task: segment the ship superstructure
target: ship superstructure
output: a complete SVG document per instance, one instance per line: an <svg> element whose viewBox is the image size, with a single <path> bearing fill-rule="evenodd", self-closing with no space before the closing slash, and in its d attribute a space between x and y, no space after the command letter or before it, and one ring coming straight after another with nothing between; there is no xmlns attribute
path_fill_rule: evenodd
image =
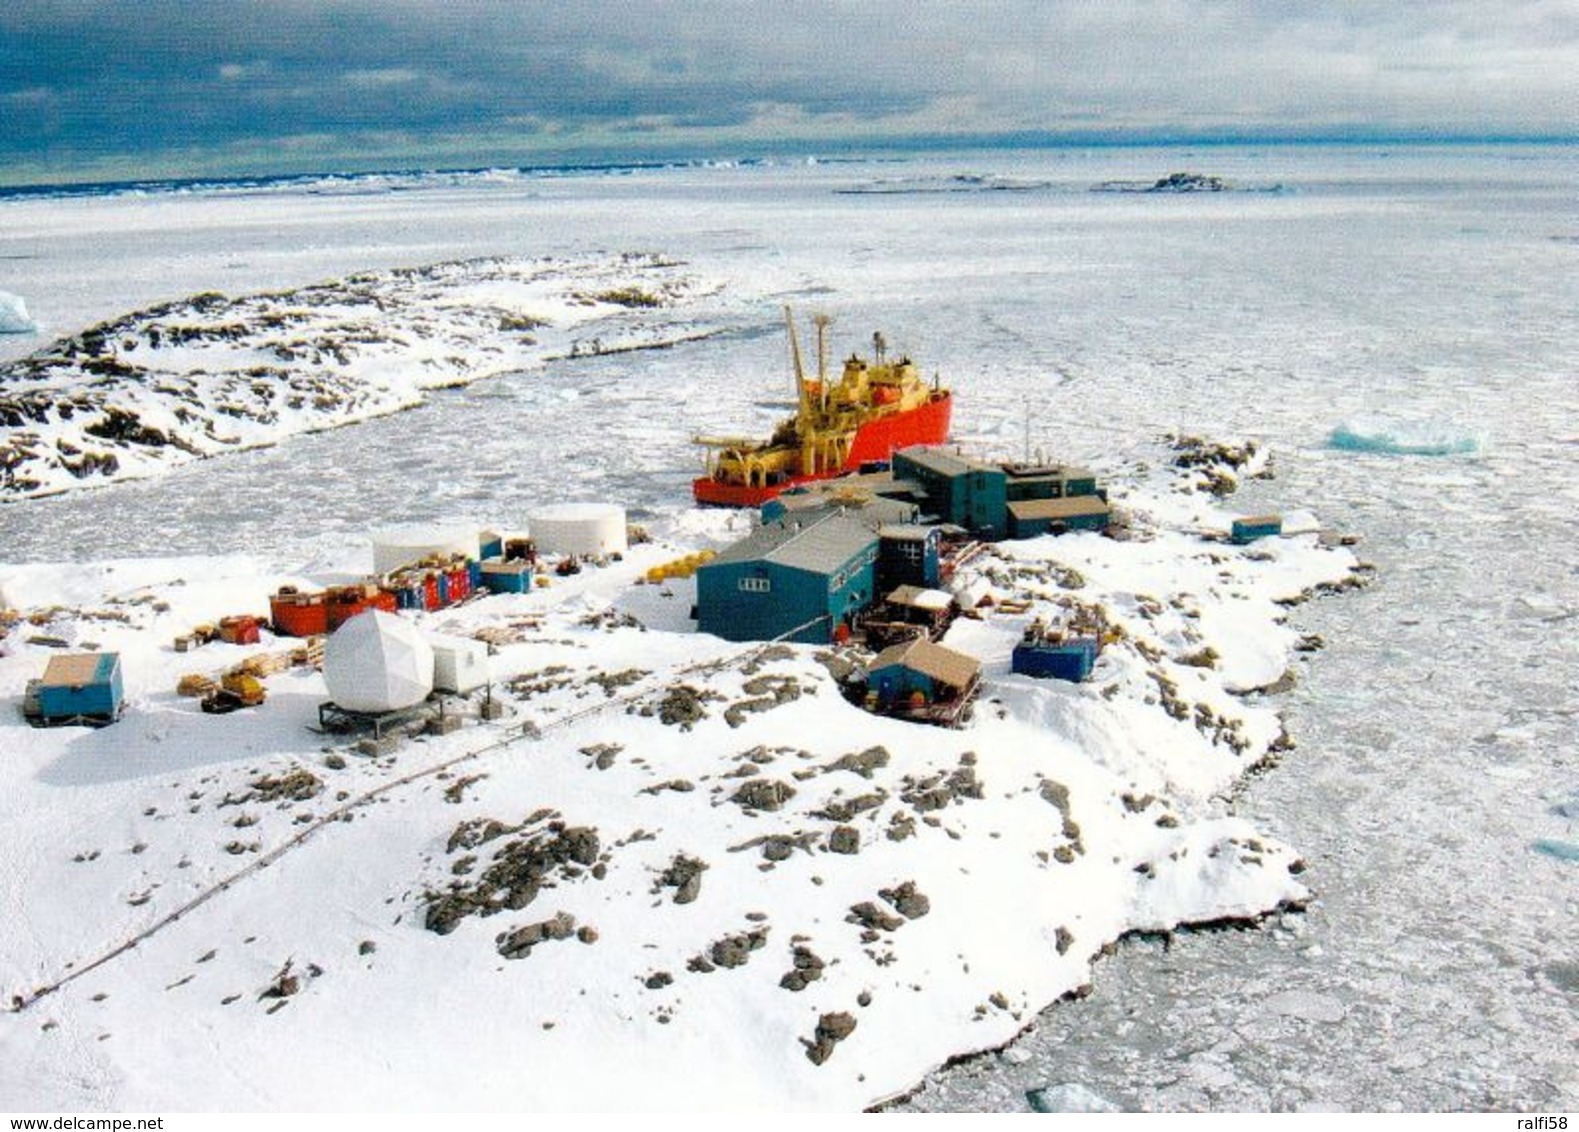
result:
<svg viewBox="0 0 1579 1132"><path fill-rule="evenodd" d="M693 494L698 503L734 507L757 506L797 483L825 479L871 464L887 461L895 450L919 444L940 444L947 438L952 408L951 392L936 382L926 383L909 357L889 360L883 335L873 334L873 358L869 361L852 354L844 363L837 381L829 381L826 362L828 318L817 315L817 370L814 377L805 373L793 315L785 308L797 395L797 413L780 423L768 440L697 436L695 442L707 449L706 474L693 482Z"/></svg>

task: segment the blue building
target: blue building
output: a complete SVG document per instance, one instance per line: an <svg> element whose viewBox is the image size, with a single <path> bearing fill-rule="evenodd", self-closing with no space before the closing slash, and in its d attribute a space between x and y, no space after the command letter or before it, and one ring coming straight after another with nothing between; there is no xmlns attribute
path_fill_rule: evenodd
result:
<svg viewBox="0 0 1579 1132"><path fill-rule="evenodd" d="M885 594L897 587L905 585L935 589L941 582L941 531L938 527L904 524L879 527L878 591Z"/></svg>
<svg viewBox="0 0 1579 1132"><path fill-rule="evenodd" d="M865 523L840 511L823 511L801 518L792 514L762 526L697 570L698 629L735 641L784 639L812 643L828 643L843 629L847 631L857 614L872 602L876 589L877 532Z"/></svg>
<svg viewBox="0 0 1579 1132"><path fill-rule="evenodd" d="M1007 474L1002 466L986 463L943 448L919 446L896 451L893 456L893 473L896 479L909 480L919 485L926 495L929 510L939 520L956 525L986 538L997 539L1006 536Z"/></svg>
<svg viewBox="0 0 1579 1132"><path fill-rule="evenodd" d="M1009 536L1021 540L1049 533L1056 534L1080 530L1103 531L1111 521L1111 509L1100 495L1090 494L1062 497L1025 499L1007 504Z"/></svg>

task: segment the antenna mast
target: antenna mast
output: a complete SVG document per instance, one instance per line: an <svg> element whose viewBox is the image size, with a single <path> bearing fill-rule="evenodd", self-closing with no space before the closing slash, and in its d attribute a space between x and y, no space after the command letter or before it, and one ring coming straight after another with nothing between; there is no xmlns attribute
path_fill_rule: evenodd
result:
<svg viewBox="0 0 1579 1132"><path fill-rule="evenodd" d="M826 331L832 320L828 315L820 313L812 317L817 330L818 372L818 381L826 386L827 376L827 358Z"/></svg>

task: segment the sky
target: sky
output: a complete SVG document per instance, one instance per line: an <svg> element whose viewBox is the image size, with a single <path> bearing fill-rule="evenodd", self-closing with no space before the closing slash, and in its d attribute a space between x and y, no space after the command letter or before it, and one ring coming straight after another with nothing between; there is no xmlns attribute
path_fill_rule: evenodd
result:
<svg viewBox="0 0 1579 1132"><path fill-rule="evenodd" d="M913 140L1146 141L1220 138L1579 137L1579 3L1574 0L1364 0L848 0L552 0L7 0L0 4L0 184L137 177L234 175L386 168L462 168L569 160L610 161L874 148Z"/></svg>

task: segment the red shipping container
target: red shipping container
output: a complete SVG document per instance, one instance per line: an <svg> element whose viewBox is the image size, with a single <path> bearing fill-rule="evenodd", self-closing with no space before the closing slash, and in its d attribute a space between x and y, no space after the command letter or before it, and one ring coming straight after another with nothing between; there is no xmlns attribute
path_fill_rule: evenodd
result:
<svg viewBox="0 0 1579 1132"><path fill-rule="evenodd" d="M260 640L259 618L251 615L238 615L222 618L219 624L219 634L222 641L233 644L257 644Z"/></svg>
<svg viewBox="0 0 1579 1132"><path fill-rule="evenodd" d="M304 594L291 589L283 589L270 599L271 617L275 631L280 634L297 637L308 637L328 633L328 609L324 593Z"/></svg>

